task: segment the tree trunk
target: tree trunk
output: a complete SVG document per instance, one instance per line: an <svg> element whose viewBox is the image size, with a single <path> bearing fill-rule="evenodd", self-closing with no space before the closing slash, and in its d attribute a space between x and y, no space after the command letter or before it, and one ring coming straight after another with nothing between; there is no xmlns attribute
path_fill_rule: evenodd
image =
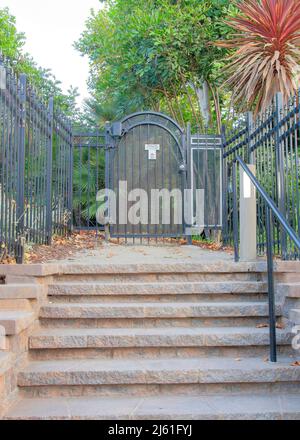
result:
<svg viewBox="0 0 300 440"><path fill-rule="evenodd" d="M210 126L211 120L211 111L209 95L209 86L206 80L204 80L201 84L201 86L195 86L193 83L193 88L196 94L202 116L205 126L206 127Z"/></svg>

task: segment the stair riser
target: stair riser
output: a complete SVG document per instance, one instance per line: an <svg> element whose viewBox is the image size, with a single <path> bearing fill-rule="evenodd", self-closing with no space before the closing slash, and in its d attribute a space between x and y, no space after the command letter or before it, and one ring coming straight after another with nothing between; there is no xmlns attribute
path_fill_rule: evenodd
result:
<svg viewBox="0 0 300 440"><path fill-rule="evenodd" d="M140 397L166 395L201 396L219 394L231 396L235 394L243 393L245 395L258 394L263 395L267 393L289 393L298 394L300 391L300 383L293 382L267 383L263 383L209 384L203 384L189 383L178 385L171 384L167 385L155 384L130 385L126 384L112 385L96 385L86 386L82 385L76 386L42 386L20 387L20 397L77 397L81 396L116 397Z"/></svg>
<svg viewBox="0 0 300 440"><path fill-rule="evenodd" d="M79 303L108 303L121 302L125 303L138 302L174 302L213 302L245 302L253 301L258 302L260 301L266 305L267 299L267 294L261 293L262 294L252 293L239 293L237 294L181 294L173 295L169 294L159 295L90 295L50 295L49 300L53 303L72 303L70 304Z"/></svg>
<svg viewBox="0 0 300 440"><path fill-rule="evenodd" d="M84 319L76 318L72 319L58 318L54 319L44 318L40 319L40 325L44 328L132 328L183 327L207 327L211 326L216 327L230 327L249 326L255 328L256 325L264 324L268 324L268 316L262 317L235 317L213 318L166 318L162 319L152 318L122 318Z"/></svg>
<svg viewBox="0 0 300 440"><path fill-rule="evenodd" d="M122 360L127 359L150 359L181 358L193 358L197 357L202 358L213 356L241 359L256 356L265 359L269 359L269 346L237 347L164 347L158 348L154 347L138 348L91 349L92 348L80 349L30 349L30 360L35 361L51 360L92 359L101 359L105 360L112 359L118 359ZM278 355L287 356L294 354L289 344L285 346L277 346Z"/></svg>
<svg viewBox="0 0 300 440"><path fill-rule="evenodd" d="M53 277L53 283L73 282L77 283L95 282L111 283L128 282L173 282L196 281L210 281L214 282L229 281L254 281L261 280L264 275L260 273L250 272L234 272L224 273L220 272L194 273L179 272L179 273L168 273L122 274L70 274Z"/></svg>

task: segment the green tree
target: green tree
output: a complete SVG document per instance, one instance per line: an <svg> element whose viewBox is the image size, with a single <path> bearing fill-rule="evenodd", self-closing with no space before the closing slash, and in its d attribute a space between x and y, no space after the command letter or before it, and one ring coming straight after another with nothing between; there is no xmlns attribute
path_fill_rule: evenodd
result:
<svg viewBox="0 0 300 440"><path fill-rule="evenodd" d="M89 57L91 66L90 87L97 102L108 102L110 108L114 108L116 118L135 110L150 108L167 111L182 124L188 119L192 119L195 125L208 125L220 128L221 123L218 73L227 49L217 47L210 43L227 36L231 29L221 20L232 8L228 0L209 0L201 2L197 0L139 0L106 0L104 9L93 13L86 24L86 28L76 46L81 53ZM216 110L212 115L211 108L212 104Z"/></svg>

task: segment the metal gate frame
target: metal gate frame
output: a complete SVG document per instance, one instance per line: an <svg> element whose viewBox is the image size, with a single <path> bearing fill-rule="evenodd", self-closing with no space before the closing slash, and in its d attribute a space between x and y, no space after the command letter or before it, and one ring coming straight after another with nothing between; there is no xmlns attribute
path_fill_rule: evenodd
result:
<svg viewBox="0 0 300 440"><path fill-rule="evenodd" d="M99 183L99 179L106 183L106 169L101 176L100 163L107 147L106 136L104 131L94 131L74 130L73 137L73 174L77 166L80 180L79 187L77 190L75 178L73 177L73 229L79 231L94 231L98 232L104 230L104 225L98 224L91 213L90 208L91 204L96 202L96 195L99 190L103 189ZM83 173L86 166L87 168L87 195L87 203L85 203L83 191L81 186ZM95 158L96 163L93 168L92 160L93 152L97 152ZM106 159L104 155L105 167L106 167ZM87 158L83 157L87 152ZM75 210L75 205L77 208L78 213ZM95 181L92 181L93 176Z"/></svg>
<svg viewBox="0 0 300 440"><path fill-rule="evenodd" d="M206 223L203 225L203 230L222 230L223 226L223 160L222 137L215 135L202 135L198 134L196 135L190 135L189 148L189 152L190 162L189 166L190 184L191 189L194 194L194 164L193 151L200 150L206 152L211 151L218 152L220 156L219 170L215 169L214 172L219 171L219 208L220 214L219 221L214 223ZM191 203L192 214L194 211L194 198ZM198 229L200 225L193 225L192 228ZM209 199L209 203L212 203L211 199Z"/></svg>
<svg viewBox="0 0 300 440"><path fill-rule="evenodd" d="M192 135L189 123L186 130L182 129L177 122L168 116L161 113L151 111L135 112L118 122L106 124L105 131L73 131L73 175L76 169L78 174L84 172L87 180L85 183L88 188L87 201L82 196L83 188L74 181L73 188L73 230L106 231L106 237L110 236L118 239L138 239L143 240L172 238L176 239L187 238L189 244L193 241L191 234L199 235L198 225L193 225L193 201L194 180L193 151L198 150L210 151L208 150L220 151L220 169L214 169L218 176L220 195L218 202L211 200L211 196L205 194L206 206L212 203L219 207L220 218L213 224L204 224L204 230L222 230L222 196L223 177L222 160L222 141L220 136L210 135ZM137 225L140 231L135 231L131 224L124 232L119 230L113 225L102 225L98 224L94 214L94 205L90 211L90 204L96 204L97 212L96 194L98 190L112 189L114 179L112 169L117 151L122 140L135 128L150 126L157 127L164 130L153 135L169 146L164 151L172 152L172 165L162 157L160 162L163 167L156 166L154 171L159 170L158 180L155 179L154 188L157 183L166 184L166 188L170 190L177 188L182 190L190 188L189 199L182 193L182 222L178 225L171 221L170 226L160 224L155 227L149 223L150 209L148 211L148 220L147 231L142 232L143 226ZM145 164L144 159L139 150L141 138L139 133L139 138L133 138L131 143L139 152L139 173L130 181L138 180L141 172L141 164ZM143 133L143 128L138 130L144 140L152 135ZM171 169L176 172L175 182L168 172ZM150 181L146 187L148 194L151 187L151 171L150 173ZM165 165L168 177L161 175ZM134 159L131 166L130 173L134 172ZM184 219L187 210L189 217L188 222ZM170 216L174 215L175 210L171 207ZM93 160L93 156L97 157L101 155L102 159ZM215 194L213 189L207 193ZM149 170L147 162L147 180ZM163 141L164 131L167 135ZM102 171L99 167L101 160ZM101 181L99 187L99 177Z"/></svg>
<svg viewBox="0 0 300 440"><path fill-rule="evenodd" d="M187 162L187 147L186 134L183 128L180 127L177 122L168 116L162 113L151 111L144 111L142 112L137 112L125 117L124 119L107 126L106 131L106 148L107 152L106 169L106 177L107 187L112 189L112 168L114 164L115 155L120 143L129 132L135 128L139 127L148 126L158 127L164 130L175 140L175 144L178 148L181 160L178 164L178 175L182 174L181 180L183 189L187 188L187 175L188 171ZM186 237L186 228L187 226L183 220L180 233L176 234L172 231L160 233L159 232L151 233L147 232L142 234L136 233L130 233L126 231L122 233L114 230L113 226L109 224L109 233L112 238L125 238L125 242L129 238L143 240L173 238L181 238ZM182 197L182 212L184 218L184 197ZM174 130L167 126L169 124ZM162 120L159 123L157 119ZM141 121L136 119L141 118Z"/></svg>

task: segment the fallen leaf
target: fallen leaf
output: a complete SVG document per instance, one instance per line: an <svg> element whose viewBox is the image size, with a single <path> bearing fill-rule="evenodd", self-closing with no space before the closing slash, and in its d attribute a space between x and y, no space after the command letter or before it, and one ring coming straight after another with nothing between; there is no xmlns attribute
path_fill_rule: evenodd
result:
<svg viewBox="0 0 300 440"><path fill-rule="evenodd" d="M261 323L261 324L256 325L256 328L268 328L269 326L269 325L265 323Z"/></svg>
<svg viewBox="0 0 300 440"><path fill-rule="evenodd" d="M300 361L296 361L292 363L291 366L300 366Z"/></svg>

